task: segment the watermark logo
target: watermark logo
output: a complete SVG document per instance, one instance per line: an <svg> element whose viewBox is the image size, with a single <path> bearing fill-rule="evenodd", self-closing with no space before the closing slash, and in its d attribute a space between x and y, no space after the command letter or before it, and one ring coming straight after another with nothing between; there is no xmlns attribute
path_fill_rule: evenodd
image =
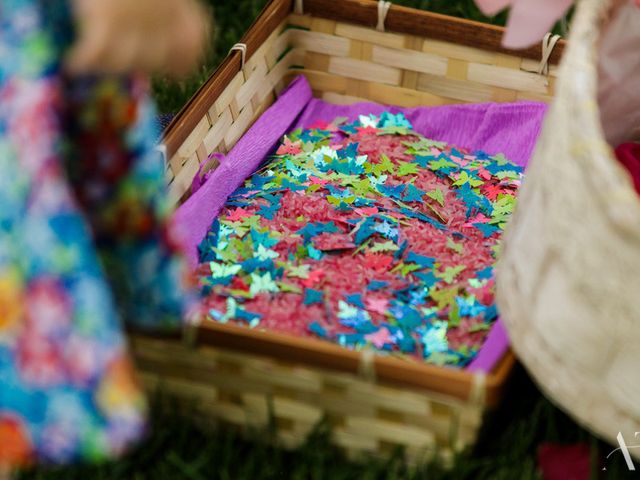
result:
<svg viewBox="0 0 640 480"><path fill-rule="evenodd" d="M606 456L607 461L613 454L619 451L621 452L626 463L627 467L629 471L635 471L636 467L631 457L629 450L631 449L640 448L640 445L627 445L624 437L620 431L617 436L619 447L615 449ZM635 432L634 438L640 438L640 432ZM602 469L606 471L606 467Z"/></svg>

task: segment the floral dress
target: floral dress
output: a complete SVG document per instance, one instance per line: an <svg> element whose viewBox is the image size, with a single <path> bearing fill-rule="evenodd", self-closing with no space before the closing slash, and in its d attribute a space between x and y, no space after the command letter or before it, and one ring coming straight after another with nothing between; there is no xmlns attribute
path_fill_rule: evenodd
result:
<svg viewBox="0 0 640 480"><path fill-rule="evenodd" d="M0 0L0 469L40 461L56 463L84 460L96 460L120 453L145 432L145 401L135 380L120 323L123 319L142 329L175 328L190 302L174 229L168 228L168 206L164 199L164 166L153 148L157 133L154 124L155 109L148 99L146 82L132 78L65 78L61 70L61 59L72 38L71 12L65 0Z"/></svg>

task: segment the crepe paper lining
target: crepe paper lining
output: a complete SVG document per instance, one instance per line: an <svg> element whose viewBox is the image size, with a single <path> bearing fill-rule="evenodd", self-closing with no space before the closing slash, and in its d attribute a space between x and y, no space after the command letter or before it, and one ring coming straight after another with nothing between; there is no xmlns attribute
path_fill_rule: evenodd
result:
<svg viewBox="0 0 640 480"><path fill-rule="evenodd" d="M229 195L263 162L265 157L276 145L279 138L292 128L309 124L316 119L331 119L342 115L352 121L369 112L379 115L386 109L394 113L404 113L418 132L431 138L492 153L503 152L518 165L526 166L535 145L547 107L543 102L520 101L513 103L488 103L406 108L386 107L370 102L365 102L348 105L336 105L312 98L311 89L307 80L302 76L297 76L280 95L276 102L264 112L223 159L220 166L214 170L201 188L181 205L175 216L176 223L183 229L188 258L194 269L198 263L197 247ZM490 372L508 348L508 337L499 318L494 324L482 349L465 370Z"/></svg>
<svg viewBox="0 0 640 480"><path fill-rule="evenodd" d="M205 306L211 320L323 338L353 349L372 348L384 353L410 355L438 365L465 366L475 357L497 316L492 269L499 247L498 238L513 208L523 169L500 155L490 156L480 151L472 152L426 138L416 133L404 115L384 112L379 116L362 116L351 124L340 118L331 123L319 122L284 137L273 158L231 195L199 247L200 263L197 272L206 297Z"/></svg>

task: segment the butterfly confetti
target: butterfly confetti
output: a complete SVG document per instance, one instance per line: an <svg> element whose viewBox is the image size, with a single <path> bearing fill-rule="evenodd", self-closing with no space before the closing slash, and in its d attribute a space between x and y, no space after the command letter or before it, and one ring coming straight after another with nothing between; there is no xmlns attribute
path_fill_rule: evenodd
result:
<svg viewBox="0 0 640 480"><path fill-rule="evenodd" d="M353 122L342 119L316 121L310 127L289 132L259 170L232 194L199 246L200 264L196 273L204 294L208 320L322 339L351 349L371 348L380 354L409 355L431 364L464 367L476 356L498 314L495 304L493 268L499 254L501 233L515 206L524 170L503 156L468 150L424 137L415 131L404 115L385 112L380 115L363 115Z"/></svg>

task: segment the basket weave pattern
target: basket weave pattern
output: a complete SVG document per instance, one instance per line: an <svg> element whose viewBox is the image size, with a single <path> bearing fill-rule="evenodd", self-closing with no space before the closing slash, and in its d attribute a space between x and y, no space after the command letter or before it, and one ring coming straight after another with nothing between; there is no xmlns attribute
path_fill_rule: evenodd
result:
<svg viewBox="0 0 640 480"><path fill-rule="evenodd" d="M176 119L165 135L168 149L167 176L172 200L178 202L188 196L193 178L212 152L228 152L294 77L304 73L316 97L335 103L369 101L406 107L472 102L531 100L549 100L553 95L556 69L552 64L548 75L537 74L542 49L532 49L519 56L504 51L499 44L501 29L393 6L385 20L391 32L376 31L376 2L365 0L304 0L306 15L294 14L291 0L273 0L242 41L247 44L246 64L242 65L240 51L232 54ZM188 401L197 400L197 414L242 427L265 427L271 415L277 421L279 442L290 447L300 444L319 419L328 418L333 428L333 441L352 455L366 453L383 454L398 446L405 447L409 461L417 461L435 453L445 460L475 442L485 411L497 402L514 360L510 353L489 376L376 358L377 373L365 356L309 339L275 341L263 348L274 335L217 325L201 327L201 345L190 349L178 342L137 337L132 340L145 385L151 389L161 387ZM550 59L556 64L563 46L562 41ZM210 159L204 170L216 168L216 161ZM351 367L337 369L349 360ZM398 372L398 382L388 381ZM424 376L438 377L432 382Z"/></svg>
<svg viewBox="0 0 640 480"><path fill-rule="evenodd" d="M333 103L350 103L368 101L404 107L472 102L509 102L519 100L549 101L553 96L556 68L552 67L547 77L536 73L539 61L411 35L377 31L371 28L320 18L292 14L281 23L258 49L215 101L168 162L167 176L171 197L177 201L186 193L200 165L213 152L228 152L247 129L274 101L277 95L295 75L304 74L317 97ZM215 162L205 168L215 168Z"/></svg>
<svg viewBox="0 0 640 480"><path fill-rule="evenodd" d="M137 357L143 383L150 392L158 390L184 400L189 407L195 407L195 414L243 428L264 429L275 419L279 443L292 448L301 445L315 425L324 418L332 424L332 441L354 458L364 452L372 454L388 454L398 446L404 446L408 461L415 463L436 453L445 461L450 460L454 452L462 449L474 441L481 423L484 406L481 388L476 389L476 399L465 401L427 391L409 390L382 384L363 377L306 367L255 355L241 354L203 346L194 349L163 340L135 339L132 346Z"/></svg>

